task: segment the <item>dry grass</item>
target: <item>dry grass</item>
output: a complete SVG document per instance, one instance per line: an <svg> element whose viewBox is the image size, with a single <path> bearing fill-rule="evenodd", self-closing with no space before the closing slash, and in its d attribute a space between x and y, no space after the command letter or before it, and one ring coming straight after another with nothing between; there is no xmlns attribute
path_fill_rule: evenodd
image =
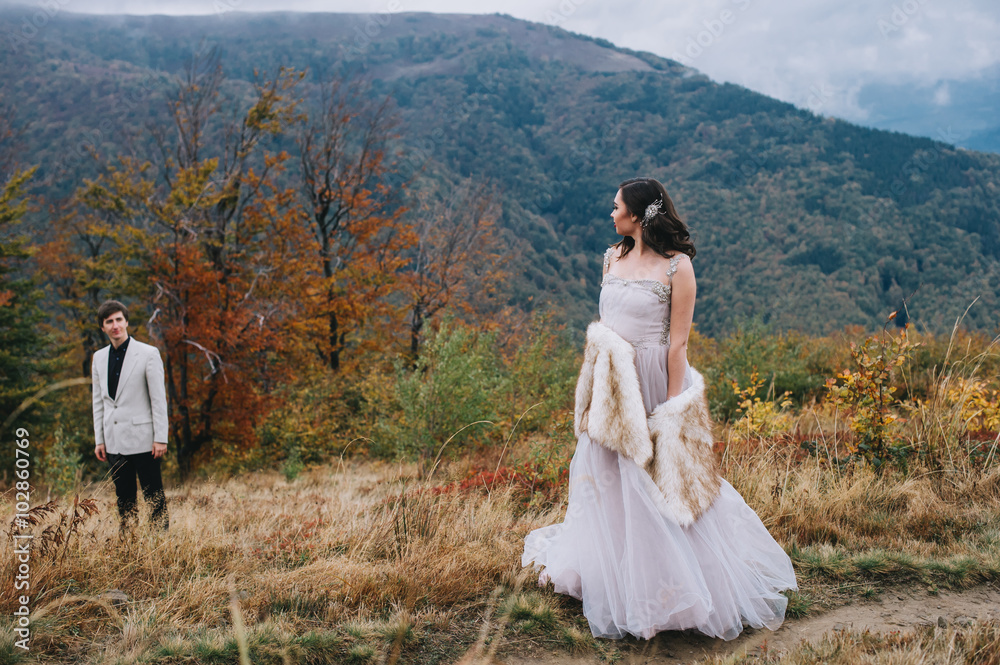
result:
<svg viewBox="0 0 1000 665"><path fill-rule="evenodd" d="M726 458L725 475L762 517L772 533L786 541L801 546L826 543L856 550L875 548L908 550L918 554L941 556L979 551L984 539L995 545L1000 527L1000 466L970 476L928 472L909 474L876 472L861 463L838 470L814 457L799 461L801 449L793 443L760 451L730 451Z"/></svg>
<svg viewBox="0 0 1000 665"><path fill-rule="evenodd" d="M945 629L925 627L912 631L883 634L870 632L836 631L826 635L818 644L804 643L785 653L770 652L765 649L753 653L711 658L701 661L705 665L925 665L1000 665L1000 622L973 622L965 626Z"/></svg>
<svg viewBox="0 0 1000 665"><path fill-rule="evenodd" d="M793 414L766 403L754 413L757 430L780 426L781 432L768 438L746 434L745 421L725 430L722 437L728 442L723 457L724 474L761 517L771 532L791 555L806 592L827 603L844 594L870 596L886 585L917 582L933 591L938 585L964 587L986 580L1000 579L1000 470L996 454L1000 435L975 429L963 396L956 401L951 386L967 386L983 374L985 364L996 364L996 340L978 340L978 346L963 344L957 330L945 349L940 350L941 360L915 376L907 364L902 375L908 397L893 405L899 420L888 432L901 457L877 470L861 459L849 456L852 440L849 412L827 402L810 405ZM983 377L980 387L995 384L996 376Z"/></svg>
<svg viewBox="0 0 1000 665"><path fill-rule="evenodd" d="M417 468L363 461L349 466L312 469L291 483L273 471L223 481L193 483L169 494L171 526L167 534L143 530L120 540L110 487L96 487L101 513L84 523L61 557L35 555L32 562L32 653L54 663L238 663L243 644L255 663L390 662L453 662L470 653L491 654L543 647L615 657L636 644L594 641L576 602L535 588L530 574L520 569L521 542L526 531L560 519L558 506L545 513L532 512L505 486L486 491L436 493L415 479ZM725 473L792 555L803 590L790 601L789 617L807 615L811 608L900 583L963 587L984 579L1000 579L1000 472L994 470L970 479L877 474L860 465L836 471L792 445L772 442L768 448L731 446L725 457ZM10 616L15 601L10 586L0 590L0 610ZM0 663L17 661L18 651L0 642ZM129 601L117 605L103 595L112 588L126 592ZM2 572L11 580L13 560L5 557ZM234 628L238 615L247 628Z"/></svg>
<svg viewBox="0 0 1000 665"><path fill-rule="evenodd" d="M315 469L289 484L276 473L254 474L241 479L193 484L169 494L170 530L165 534L144 530L125 540L119 539L111 492L100 487L101 514L88 521L61 561L35 555L32 564L33 651L65 662L98 663L129 662L239 662L231 599L235 597L257 662L271 662L259 654L272 653L274 662L325 662L330 656L358 663L404 650L453 659L474 642L478 624L495 589L515 589L524 581L519 563L523 534L558 517L523 512L505 487L491 493L439 494L421 491L412 478L416 469L367 462L341 470ZM15 606L10 584L0 591L0 610L9 615ZM124 591L130 601L117 607L101 596L111 589ZM14 560L4 557L2 573L12 580Z"/></svg>
<svg viewBox="0 0 1000 665"><path fill-rule="evenodd" d="M729 449L725 459L725 474L793 559L804 598L824 604L838 603L846 596L869 596L890 585L916 582L933 590L937 587L967 587L986 580L1000 580L1000 467L969 476L928 473L876 473L865 465L855 464L838 470L814 457L800 459L802 452L796 444L773 444L767 450Z"/></svg>

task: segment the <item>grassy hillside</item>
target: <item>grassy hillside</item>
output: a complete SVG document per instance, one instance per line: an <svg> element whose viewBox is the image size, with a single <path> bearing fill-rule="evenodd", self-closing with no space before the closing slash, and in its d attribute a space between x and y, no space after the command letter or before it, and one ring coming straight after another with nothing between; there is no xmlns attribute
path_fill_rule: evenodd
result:
<svg viewBox="0 0 1000 665"><path fill-rule="evenodd" d="M149 142L142 125L165 119L164 95L185 60L194 50L221 47L234 97L245 93L255 68L274 72L280 64L309 69L312 82L330 75L362 75L373 81L374 94L391 96L401 116L402 171L434 178L475 177L500 184L516 275L510 286L512 299L530 308L543 302L561 306L577 326L594 317L602 249L616 239L607 215L618 181L639 173L662 178L693 230L698 250L699 304L694 318L703 333L721 336L740 319L757 315L779 328L822 333L852 324L874 327L907 297L910 321L933 331L948 330L967 305L979 297L965 321L970 327L992 331L1000 322L1000 156L970 152L927 139L862 128L814 115L731 84L720 85L677 63L544 26L500 16L428 15L244 14L233 12L204 17L144 17L55 15L33 36L3 50L0 84L23 129L24 162L40 164L41 193L67 195L92 169L88 147L109 155ZM17 32L22 15L10 9L0 19L7 35Z"/></svg>

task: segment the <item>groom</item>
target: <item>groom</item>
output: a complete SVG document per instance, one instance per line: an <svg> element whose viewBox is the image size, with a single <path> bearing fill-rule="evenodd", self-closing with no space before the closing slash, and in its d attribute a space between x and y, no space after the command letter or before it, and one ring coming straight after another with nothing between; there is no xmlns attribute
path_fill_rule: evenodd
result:
<svg viewBox="0 0 1000 665"><path fill-rule="evenodd" d="M163 364L158 349L128 336L128 310L120 301L108 300L99 307L97 317L100 326L112 343L94 353L92 371L93 412L96 444L95 453L99 460L108 462L117 497L117 504L123 528L133 523L137 512L136 495L136 476L151 510L151 521L165 529L169 526L160 468L160 460L167 450L168 423Z"/></svg>

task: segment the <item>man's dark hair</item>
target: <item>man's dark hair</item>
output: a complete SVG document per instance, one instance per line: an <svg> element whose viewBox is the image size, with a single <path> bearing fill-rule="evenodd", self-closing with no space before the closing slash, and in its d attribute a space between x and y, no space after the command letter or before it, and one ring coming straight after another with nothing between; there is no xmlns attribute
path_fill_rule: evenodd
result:
<svg viewBox="0 0 1000 665"><path fill-rule="evenodd" d="M97 312L98 325L102 327L105 320L116 313L121 312L127 323L129 318L128 308L122 303L116 300L107 300L100 305Z"/></svg>

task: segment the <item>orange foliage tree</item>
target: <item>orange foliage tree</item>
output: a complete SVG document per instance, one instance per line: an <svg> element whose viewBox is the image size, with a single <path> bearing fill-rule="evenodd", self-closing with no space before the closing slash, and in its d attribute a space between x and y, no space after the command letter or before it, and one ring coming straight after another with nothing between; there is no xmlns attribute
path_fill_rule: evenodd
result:
<svg viewBox="0 0 1000 665"><path fill-rule="evenodd" d="M162 131L155 132L162 159L158 165L124 156L79 192L80 199L104 225L99 234L113 239L115 283L142 303L150 332L158 336L165 353L165 371L174 442L181 476L186 478L198 460L218 454L236 455L253 445L255 425L268 406L268 391L283 378L300 338L301 314L298 296L305 287L305 259L313 249L294 190L279 185L289 155L267 151L265 142L301 119L292 93L302 74L282 69L273 81L255 82L251 107L213 136L220 115L219 92L224 79L217 53L191 60L172 103L172 140Z"/></svg>
<svg viewBox="0 0 1000 665"><path fill-rule="evenodd" d="M449 306L476 319L498 308L497 291L504 277L503 264L496 224L500 214L499 198L490 184L467 181L452 189L446 198L435 197L424 200L415 227L416 242L409 255L404 288L411 354L414 359L418 358L422 332L427 321Z"/></svg>
<svg viewBox="0 0 1000 665"><path fill-rule="evenodd" d="M388 176L395 175L387 158L386 145L393 135L396 120L389 113L388 100L372 104L368 90L360 84L346 85L333 78L318 86L308 122L303 124L297 140L300 160L301 190L310 213L311 227L315 237L315 265L320 269L310 293L307 317L313 326L313 346L331 370L339 371L349 342L373 345L378 336L370 335L362 339L356 334L367 322L387 316L390 312L386 296L397 288L399 272L404 263L403 252L415 242L411 226L404 221L406 210L401 204L401 187L391 187Z"/></svg>

